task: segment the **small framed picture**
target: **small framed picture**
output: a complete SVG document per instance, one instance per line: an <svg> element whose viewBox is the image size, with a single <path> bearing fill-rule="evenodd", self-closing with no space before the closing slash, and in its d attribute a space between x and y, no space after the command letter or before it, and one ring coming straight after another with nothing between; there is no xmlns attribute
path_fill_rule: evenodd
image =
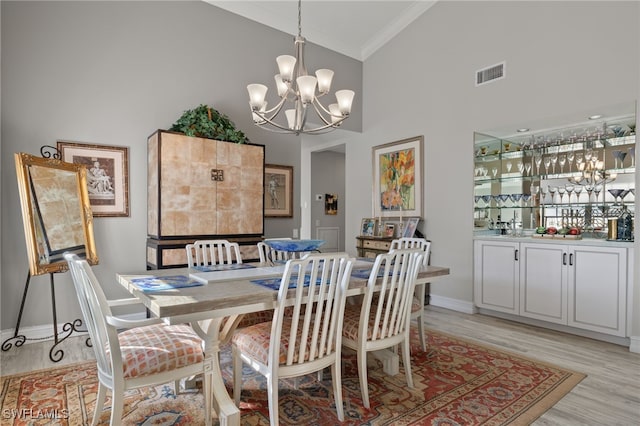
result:
<svg viewBox="0 0 640 426"><path fill-rule="evenodd" d="M361 236L367 236L371 237L375 236L376 226L376 219L374 218L364 218L362 219L361 230Z"/></svg>
<svg viewBox="0 0 640 426"><path fill-rule="evenodd" d="M420 218L416 217L414 218L408 218L405 222L405 227L403 231L402 237L406 238L410 238L414 237L415 232L420 219Z"/></svg>
<svg viewBox="0 0 640 426"><path fill-rule="evenodd" d="M90 206L94 217L108 217L129 216L129 183L128 174L129 170L128 157L128 147L91 144L59 140L56 148L61 152L62 160L69 163L79 164L87 168L87 183Z"/></svg>
<svg viewBox="0 0 640 426"><path fill-rule="evenodd" d="M384 228L384 236L387 237L395 237L395 232L396 224L392 223L385 223Z"/></svg>

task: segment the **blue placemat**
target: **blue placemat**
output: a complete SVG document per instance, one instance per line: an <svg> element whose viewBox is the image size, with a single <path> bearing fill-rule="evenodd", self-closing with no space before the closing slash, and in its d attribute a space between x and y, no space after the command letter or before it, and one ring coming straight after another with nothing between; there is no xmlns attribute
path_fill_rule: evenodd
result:
<svg viewBox="0 0 640 426"><path fill-rule="evenodd" d="M221 264L217 265L197 266L193 266L192 268L199 271L204 272L224 271L244 269L255 268L255 266L249 264L239 263L232 264Z"/></svg>
<svg viewBox="0 0 640 426"><path fill-rule="evenodd" d="M135 278L131 280L136 287L143 292L151 292L198 286L204 285L204 283L190 278L189 276L179 275L174 276L156 277Z"/></svg>
<svg viewBox="0 0 640 426"><path fill-rule="evenodd" d="M282 277L278 277L276 278L272 278L251 280L251 282L273 290L279 290L281 281L282 281ZM290 276L289 288L295 288L297 285L298 276ZM306 288L309 284L309 276L305 276L304 285ZM318 277L318 282L320 279Z"/></svg>

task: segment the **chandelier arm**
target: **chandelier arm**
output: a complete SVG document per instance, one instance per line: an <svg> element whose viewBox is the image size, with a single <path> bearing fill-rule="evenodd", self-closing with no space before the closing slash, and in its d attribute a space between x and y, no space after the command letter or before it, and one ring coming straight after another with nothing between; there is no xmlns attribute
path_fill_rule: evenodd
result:
<svg viewBox="0 0 640 426"><path fill-rule="evenodd" d="M267 124L267 123L279 129L283 130L287 133L289 133L293 132L293 130L287 127L285 127L276 122L271 119L275 116L273 116L269 118L258 112L254 113L264 121L260 123L253 123L264 128L265 129L270 130L269 128L264 125Z"/></svg>
<svg viewBox="0 0 640 426"><path fill-rule="evenodd" d="M279 103L269 110L260 113L260 115L265 115L273 113L270 118L274 118L280 111L284 105L284 104L287 99L288 98L284 97L279 101ZM256 112L257 114L257 111L253 111Z"/></svg>

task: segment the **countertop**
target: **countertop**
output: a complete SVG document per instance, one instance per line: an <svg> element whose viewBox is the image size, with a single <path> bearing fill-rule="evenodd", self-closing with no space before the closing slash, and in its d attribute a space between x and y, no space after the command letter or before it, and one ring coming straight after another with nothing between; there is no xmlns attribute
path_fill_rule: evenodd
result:
<svg viewBox="0 0 640 426"><path fill-rule="evenodd" d="M558 236L553 238L535 238L529 235L518 237L510 235L481 234L483 235L474 235L474 240L485 240L494 241L517 242L539 243L554 244L560 244L583 245L630 248L634 247L634 241L609 241L603 238L588 238L576 239L562 238L562 236Z"/></svg>

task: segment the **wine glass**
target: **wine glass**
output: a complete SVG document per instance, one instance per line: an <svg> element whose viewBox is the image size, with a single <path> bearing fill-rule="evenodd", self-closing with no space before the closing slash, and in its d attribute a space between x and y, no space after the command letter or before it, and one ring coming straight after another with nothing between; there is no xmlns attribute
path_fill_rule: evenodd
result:
<svg viewBox="0 0 640 426"><path fill-rule="evenodd" d="M529 162L527 162L524 167L527 175L531 176L531 174L532 164Z"/></svg>
<svg viewBox="0 0 640 426"><path fill-rule="evenodd" d="M628 148L628 153L631 159L631 167L635 167L635 146L633 146Z"/></svg>
<svg viewBox="0 0 640 426"><path fill-rule="evenodd" d="M481 198L486 208L490 206L490 202L492 198L492 196L490 195L482 195Z"/></svg>
<svg viewBox="0 0 640 426"><path fill-rule="evenodd" d="M586 149L584 153L584 158L586 162L589 162L591 159L593 155L593 150L591 149Z"/></svg>
<svg viewBox="0 0 640 426"><path fill-rule="evenodd" d="M562 204L564 203L563 198L566 191L566 187L564 186L558 186L556 189L560 197L560 203Z"/></svg>
<svg viewBox="0 0 640 426"><path fill-rule="evenodd" d="M542 161L543 159L541 154L537 154L535 157L535 162L537 171L537 175L540 175L540 166L542 163Z"/></svg>
<svg viewBox="0 0 640 426"><path fill-rule="evenodd" d="M474 203L476 207L479 207L479 201L481 200L481 196L479 195L475 195L474 198Z"/></svg>
<svg viewBox="0 0 640 426"><path fill-rule="evenodd" d="M553 153L551 156L552 169L552 173L555 174L555 170L556 164L558 161L558 155L557 153Z"/></svg>
<svg viewBox="0 0 640 426"><path fill-rule="evenodd" d="M594 186L595 199L597 203L598 202L599 194L602 190L603 189L603 185L602 184L598 184Z"/></svg>
<svg viewBox="0 0 640 426"><path fill-rule="evenodd" d="M580 170L582 169L582 165L584 162L584 154L581 152L579 152L575 154L575 160L577 169Z"/></svg>
<svg viewBox="0 0 640 426"><path fill-rule="evenodd" d="M551 166L551 159L549 156L545 156L543 162L545 168L545 172L548 176L549 173L548 171L550 164Z"/></svg>
<svg viewBox="0 0 640 426"><path fill-rule="evenodd" d="M561 171L561 173L565 173L564 172L563 170L566 163L567 158L566 154L562 154L558 156L558 161L560 165Z"/></svg>
<svg viewBox="0 0 640 426"><path fill-rule="evenodd" d="M497 176L498 168L496 167L492 167L491 173L492 171L492 176L495 178Z"/></svg>
<svg viewBox="0 0 640 426"><path fill-rule="evenodd" d="M588 195L588 199L587 202L591 203L591 196L594 190L594 186L590 184L586 184L584 188Z"/></svg>
<svg viewBox="0 0 640 426"><path fill-rule="evenodd" d="M575 185L574 190L574 191L576 195L576 203L579 203L580 201L580 196L583 189L583 186L581 185Z"/></svg>
<svg viewBox="0 0 640 426"><path fill-rule="evenodd" d="M547 193L548 193L546 189L542 186L540 186L540 203L542 204L546 204L544 203Z"/></svg>
<svg viewBox="0 0 640 426"><path fill-rule="evenodd" d="M538 185L531 185L530 188L530 192L532 196L533 200L534 203L536 198L539 192L540 188Z"/></svg>
<svg viewBox="0 0 640 426"><path fill-rule="evenodd" d="M572 170L572 163L574 160L575 156L575 152L572 150L573 151L569 151L566 156L569 166L569 171L571 174Z"/></svg>
<svg viewBox="0 0 640 426"><path fill-rule="evenodd" d="M622 151L621 150L619 154L620 164L620 168L624 168L624 161L627 155L627 152Z"/></svg>
<svg viewBox="0 0 640 426"><path fill-rule="evenodd" d="M521 162L516 163L517 168L519 173L522 175L525 175L523 174L524 170L524 166L523 162L519 161Z"/></svg>
<svg viewBox="0 0 640 426"><path fill-rule="evenodd" d="M618 205L618 199L625 190L621 189L608 189L608 191L614 198L614 205Z"/></svg>
<svg viewBox="0 0 640 426"><path fill-rule="evenodd" d="M519 206L523 194L511 194L510 196L513 206Z"/></svg>
<svg viewBox="0 0 640 426"><path fill-rule="evenodd" d="M552 205L554 202L554 198L555 194L558 190L558 187L549 185L548 187L548 191L550 195Z"/></svg>
<svg viewBox="0 0 640 426"><path fill-rule="evenodd" d="M532 197L532 194L522 194L522 200L525 206L530 205L530 203L529 203Z"/></svg>
<svg viewBox="0 0 640 426"><path fill-rule="evenodd" d="M565 184L565 188L568 195L568 203L571 204L571 196L575 188L576 187L572 184Z"/></svg>
<svg viewBox="0 0 640 426"><path fill-rule="evenodd" d="M498 195L501 205L500 207L506 207L506 202L510 199L510 195L508 194L499 194L501 195Z"/></svg>
<svg viewBox="0 0 640 426"><path fill-rule="evenodd" d="M512 168L512 164L510 161L506 163L507 174L508 172L509 174Z"/></svg>

